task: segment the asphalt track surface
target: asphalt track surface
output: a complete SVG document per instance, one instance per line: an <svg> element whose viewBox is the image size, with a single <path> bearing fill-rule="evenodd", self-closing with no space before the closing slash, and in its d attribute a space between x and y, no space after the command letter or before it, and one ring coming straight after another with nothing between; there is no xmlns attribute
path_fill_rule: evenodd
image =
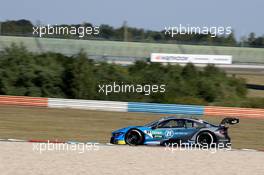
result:
<svg viewBox="0 0 264 175"><path fill-rule="evenodd" d="M192 175L196 174L211 175L234 175L264 175L264 169L263 165L264 159L264 152L249 150L236 150L228 151L220 150L216 151L208 150L182 150L170 149L165 147L155 146L141 146L133 147L125 145L124 146L110 145L99 145L91 147L83 152L77 149L67 150L47 150L40 153L37 148L39 143L15 142L0 142L0 169L1 175L11 175L18 174L24 175L59 174L63 175L86 174L98 175L107 174L111 175L120 174L171 174L179 174Z"/></svg>

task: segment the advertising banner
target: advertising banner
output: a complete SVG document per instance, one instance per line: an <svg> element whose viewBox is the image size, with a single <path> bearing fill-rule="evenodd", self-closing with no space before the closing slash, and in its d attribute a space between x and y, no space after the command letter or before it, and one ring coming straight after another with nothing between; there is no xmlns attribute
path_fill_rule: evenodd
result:
<svg viewBox="0 0 264 175"><path fill-rule="evenodd" d="M175 54L157 53L152 53L151 56L151 62L173 63L185 63L204 64L232 64L232 56L230 55L204 55L186 54Z"/></svg>

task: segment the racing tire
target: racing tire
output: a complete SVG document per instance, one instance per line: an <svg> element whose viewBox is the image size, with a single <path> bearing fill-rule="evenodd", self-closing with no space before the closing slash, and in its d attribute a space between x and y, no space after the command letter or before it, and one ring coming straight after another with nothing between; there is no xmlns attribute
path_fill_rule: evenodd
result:
<svg viewBox="0 0 264 175"><path fill-rule="evenodd" d="M140 131L136 129L133 129L129 130L125 136L125 140L126 144L133 146L140 145L142 145L144 142L144 134Z"/></svg>
<svg viewBox="0 0 264 175"><path fill-rule="evenodd" d="M212 133L208 132L203 132L199 133L196 139L196 143L201 146L203 147L208 146L206 147L211 147L211 144L213 144L215 140L214 141L214 137Z"/></svg>

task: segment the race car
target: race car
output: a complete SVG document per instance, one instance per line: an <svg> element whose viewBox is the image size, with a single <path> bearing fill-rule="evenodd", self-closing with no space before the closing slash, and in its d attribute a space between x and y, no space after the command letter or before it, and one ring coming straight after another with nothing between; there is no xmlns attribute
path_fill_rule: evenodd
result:
<svg viewBox="0 0 264 175"><path fill-rule="evenodd" d="M203 120L194 118L185 118L173 116L171 117L165 117L147 124L143 126L131 126L114 131L111 138L110 143L115 144L141 145L164 145L174 143L180 143L195 144L208 145L213 143L217 144L221 143L225 145L232 141L228 135L228 126L239 123L239 118L224 118L219 125L211 124Z"/></svg>

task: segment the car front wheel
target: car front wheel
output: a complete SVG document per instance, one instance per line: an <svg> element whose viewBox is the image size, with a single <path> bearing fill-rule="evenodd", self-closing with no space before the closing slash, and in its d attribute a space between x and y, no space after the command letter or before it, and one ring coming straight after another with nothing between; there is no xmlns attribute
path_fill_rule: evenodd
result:
<svg viewBox="0 0 264 175"><path fill-rule="evenodd" d="M125 137L125 142L129 145L136 146L134 145L139 145L143 144L144 140L144 136L143 133L136 129L130 129L132 130L128 131Z"/></svg>

